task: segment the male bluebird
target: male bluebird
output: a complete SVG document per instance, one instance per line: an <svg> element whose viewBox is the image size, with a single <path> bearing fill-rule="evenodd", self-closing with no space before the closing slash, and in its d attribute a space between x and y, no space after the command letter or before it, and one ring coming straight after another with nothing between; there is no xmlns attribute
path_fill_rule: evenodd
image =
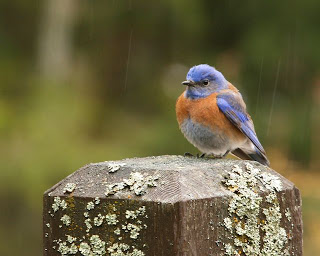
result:
<svg viewBox="0 0 320 256"><path fill-rule="evenodd" d="M264 165L270 165L263 147L257 137L251 117L246 110L246 106L238 89L225 79L221 72L206 64L203 64L192 67L187 74L187 81L181 82L188 87L179 97L176 104L176 114L180 129L189 142L199 149L202 153L212 155L216 157L224 157L230 152L242 159L254 160L259 162Z"/></svg>

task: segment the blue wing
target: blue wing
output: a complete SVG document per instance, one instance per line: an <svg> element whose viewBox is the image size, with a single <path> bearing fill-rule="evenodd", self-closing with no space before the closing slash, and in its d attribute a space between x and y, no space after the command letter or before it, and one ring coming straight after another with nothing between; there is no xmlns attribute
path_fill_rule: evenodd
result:
<svg viewBox="0 0 320 256"><path fill-rule="evenodd" d="M224 93L226 94L221 94L217 96L217 104L219 108L224 114L242 133L246 135L258 150L265 156L265 152L263 147L259 141L255 132L253 124L250 116L246 113L245 104L244 104L241 96L237 97L229 93Z"/></svg>

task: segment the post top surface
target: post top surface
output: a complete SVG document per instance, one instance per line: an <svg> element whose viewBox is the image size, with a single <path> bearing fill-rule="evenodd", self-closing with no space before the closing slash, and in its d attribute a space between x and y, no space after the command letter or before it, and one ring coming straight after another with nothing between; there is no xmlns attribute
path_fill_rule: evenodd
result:
<svg viewBox="0 0 320 256"><path fill-rule="evenodd" d="M226 176L230 174L235 165L245 169L248 164L261 173L263 178L265 173L266 180L268 175L276 178L281 184L281 190L292 189L295 185L273 170L257 162L249 161L225 159L214 159L178 156L170 155L140 158L132 158L115 161L109 161L89 164L81 168L54 186L45 193L51 196L67 196L71 194L75 197L87 197L91 198L100 197L106 197L117 199L129 199L151 201L167 203L172 203L180 201L191 200L213 197L229 196L231 192L224 187L223 182Z"/></svg>

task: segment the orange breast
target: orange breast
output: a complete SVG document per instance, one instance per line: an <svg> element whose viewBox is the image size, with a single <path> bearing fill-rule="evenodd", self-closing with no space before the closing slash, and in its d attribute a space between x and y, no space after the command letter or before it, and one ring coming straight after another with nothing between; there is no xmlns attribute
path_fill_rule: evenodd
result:
<svg viewBox="0 0 320 256"><path fill-rule="evenodd" d="M206 126L210 128L213 132L217 131L223 132L231 138L238 139L242 139L245 137L238 128L233 125L220 110L217 105L216 99L217 93L214 93L207 97L193 100L185 98L183 92L178 99L176 105L176 111L177 119L180 126L186 118L191 118L191 120Z"/></svg>

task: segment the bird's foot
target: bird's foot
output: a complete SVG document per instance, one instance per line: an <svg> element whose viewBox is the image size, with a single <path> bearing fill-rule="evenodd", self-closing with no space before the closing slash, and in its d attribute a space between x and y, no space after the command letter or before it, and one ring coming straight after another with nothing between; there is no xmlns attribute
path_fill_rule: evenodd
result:
<svg viewBox="0 0 320 256"><path fill-rule="evenodd" d="M197 158L205 158L206 154L204 153L200 154L201 155L197 154Z"/></svg>
<svg viewBox="0 0 320 256"><path fill-rule="evenodd" d="M194 157L194 155L188 152L185 152L184 155L184 157Z"/></svg>
<svg viewBox="0 0 320 256"><path fill-rule="evenodd" d="M226 151L226 153L221 157L224 158L225 157L229 154L230 150Z"/></svg>

